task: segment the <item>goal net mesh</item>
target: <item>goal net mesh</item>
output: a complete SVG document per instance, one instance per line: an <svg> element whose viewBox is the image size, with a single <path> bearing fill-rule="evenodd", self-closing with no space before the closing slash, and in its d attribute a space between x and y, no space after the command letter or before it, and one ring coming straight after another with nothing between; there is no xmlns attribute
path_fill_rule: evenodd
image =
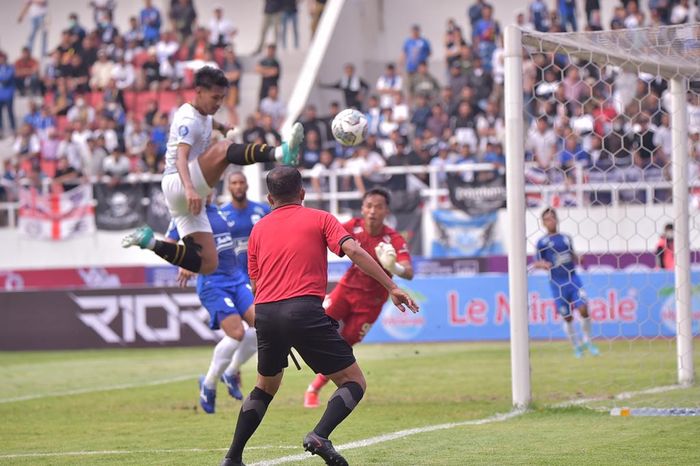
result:
<svg viewBox="0 0 700 466"><path fill-rule="evenodd" d="M700 407L700 391L695 387L684 389L671 388L677 382L673 264L672 259L673 232L666 227L674 224L671 165L672 155L669 79L680 76L687 79L689 175L691 194L690 243L692 251L700 250L700 224L697 199L700 150L700 25L585 33L543 34L523 31L524 128L527 250L531 266L538 257L553 262L560 275L529 267L528 281L533 401L554 404L575 400L601 408L625 406L676 407ZM560 238L548 235L541 214L549 207L555 208ZM695 361L699 360L697 339L700 316L700 288L693 290ZM578 261L565 253L568 241L581 262L574 269L581 288L572 274L562 278L568 260ZM562 314L571 312L574 317L575 344L571 342ZM585 326L580 312L584 306L590 317L591 345L586 345ZM700 272L692 272L692 283L700 284Z"/></svg>

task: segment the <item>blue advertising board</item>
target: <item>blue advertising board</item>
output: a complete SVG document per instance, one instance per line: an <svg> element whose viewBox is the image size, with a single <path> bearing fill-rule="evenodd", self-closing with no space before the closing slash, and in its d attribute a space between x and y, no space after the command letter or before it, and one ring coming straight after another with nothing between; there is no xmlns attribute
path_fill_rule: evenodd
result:
<svg viewBox="0 0 700 466"><path fill-rule="evenodd" d="M430 341L477 341L509 339L509 320L511 312L528 312L530 339L565 339L561 317L557 314L547 275L533 275L528 279L529 309L511 309L508 297L507 274L487 274L458 278L418 278L411 281L397 280L421 305L421 313L402 313L390 303L386 304L379 318L365 338L365 342ZM673 274L669 272L656 271L639 273L619 272L600 274L581 274L587 296L593 336L598 338L631 337L671 337L675 335L675 307L673 291ZM694 287L692 302L694 335L700 334L700 287ZM693 273L692 282L698 283L700 273Z"/></svg>

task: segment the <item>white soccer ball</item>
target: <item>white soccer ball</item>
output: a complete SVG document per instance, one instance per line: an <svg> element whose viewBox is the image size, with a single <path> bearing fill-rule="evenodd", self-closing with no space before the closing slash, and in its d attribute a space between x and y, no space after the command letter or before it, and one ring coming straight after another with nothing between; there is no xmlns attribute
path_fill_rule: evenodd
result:
<svg viewBox="0 0 700 466"><path fill-rule="evenodd" d="M331 127L334 138L343 145L348 146L355 146L363 142L367 134L368 126L367 119L363 113L355 109L345 109L336 115L332 122Z"/></svg>

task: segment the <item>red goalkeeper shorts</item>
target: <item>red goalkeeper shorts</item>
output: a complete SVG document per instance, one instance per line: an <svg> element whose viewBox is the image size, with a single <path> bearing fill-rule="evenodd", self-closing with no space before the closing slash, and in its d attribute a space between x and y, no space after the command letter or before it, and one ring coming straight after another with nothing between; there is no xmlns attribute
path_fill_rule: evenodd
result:
<svg viewBox="0 0 700 466"><path fill-rule="evenodd" d="M340 323L340 333L344 340L352 346L363 339L379 316L385 301L382 297L374 297L353 289L347 288L338 284L331 293L327 295L324 304L326 314Z"/></svg>

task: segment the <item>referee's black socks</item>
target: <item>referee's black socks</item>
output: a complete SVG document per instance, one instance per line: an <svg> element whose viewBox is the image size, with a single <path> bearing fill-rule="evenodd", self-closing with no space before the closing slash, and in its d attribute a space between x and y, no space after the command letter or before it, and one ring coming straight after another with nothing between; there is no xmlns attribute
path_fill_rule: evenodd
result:
<svg viewBox="0 0 700 466"><path fill-rule="evenodd" d="M338 388L330 398L327 404L327 407L320 421L314 429L314 432L321 437L328 439L331 433L352 411L360 401L364 395L364 391L358 383L354 382L347 382Z"/></svg>
<svg viewBox="0 0 700 466"><path fill-rule="evenodd" d="M182 244L172 243L159 240L156 240L153 249L156 254L172 264L178 266L195 273L199 273L202 261L199 251L202 248L189 237L185 237Z"/></svg>
<svg viewBox="0 0 700 466"><path fill-rule="evenodd" d="M243 144L231 143L227 150L226 157L229 162L236 165L248 165L260 162L275 162L275 151L276 147L265 144L260 144L256 143L252 144Z"/></svg>
<svg viewBox="0 0 700 466"><path fill-rule="evenodd" d="M240 410L232 443L226 457L231 459L235 462L242 462L242 453L246 443L253 434L259 425L266 411L268 406L274 397L259 388L255 387L244 401Z"/></svg>

